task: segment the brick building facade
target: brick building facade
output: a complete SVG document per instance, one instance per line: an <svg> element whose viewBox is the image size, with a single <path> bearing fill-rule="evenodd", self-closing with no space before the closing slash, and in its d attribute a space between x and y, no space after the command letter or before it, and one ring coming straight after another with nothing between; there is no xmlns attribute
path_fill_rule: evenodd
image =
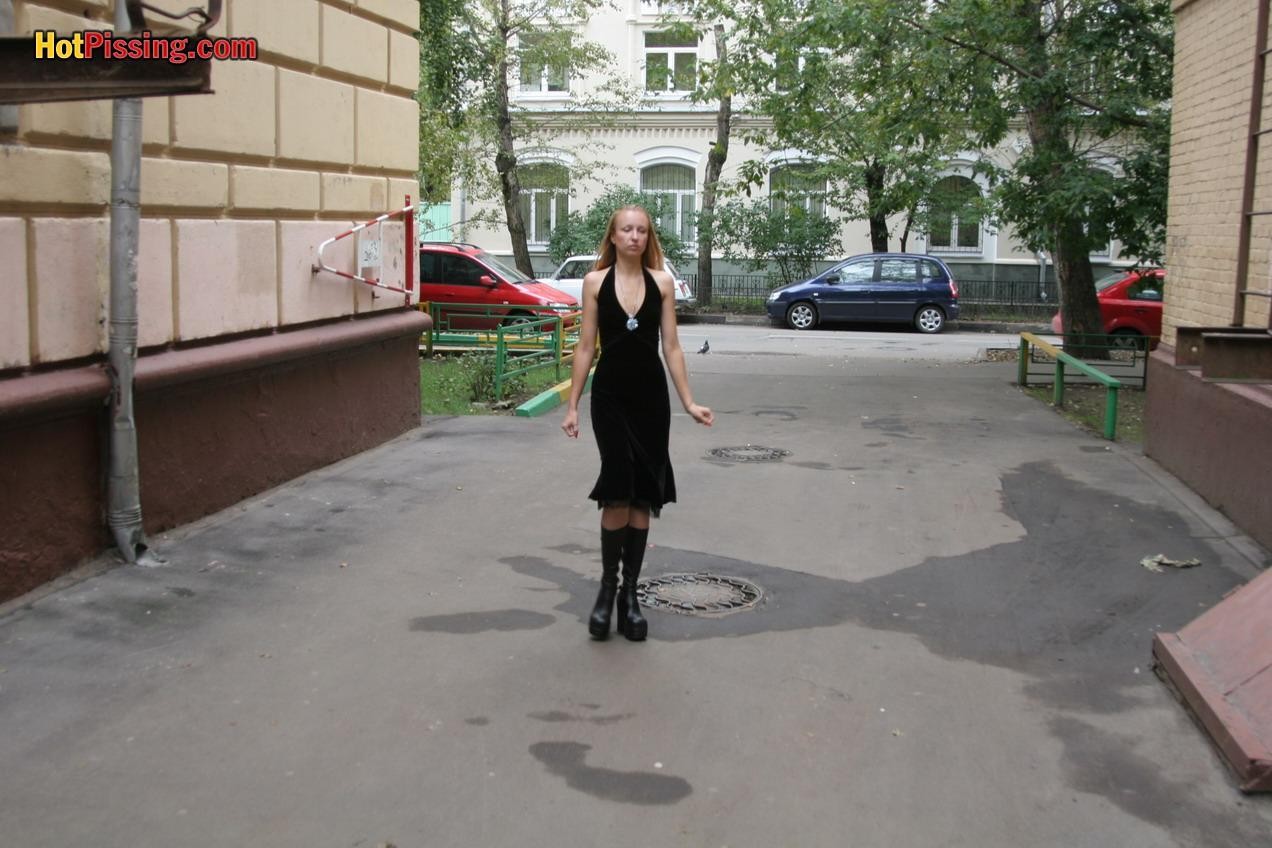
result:
<svg viewBox="0 0 1272 848"><path fill-rule="evenodd" d="M374 297L369 287L311 269L322 241L417 196L418 3L413 0L234 0L209 35L257 39L256 60L212 62L212 94L143 99L138 311L137 421L145 526L149 533L190 520L303 472L383 441L418 423L417 339L422 318L399 297ZM109 545L102 514L109 278L112 103L102 100L0 106L0 511L7 531L0 545L0 599L25 591ZM15 35L113 29L115 0L0 0ZM401 288L405 279L404 226L385 225L383 282ZM328 264L353 271L353 241L345 239L328 252ZM166 0L156 5L179 14L190 0Z"/></svg>
<svg viewBox="0 0 1272 848"><path fill-rule="evenodd" d="M1221 378L1190 354L1203 346L1199 337L1185 342L1180 339L1182 328L1247 328L1257 334L1268 325L1272 286L1272 216L1255 216L1248 260L1248 288L1266 296L1248 296L1239 309L1236 300L1242 203L1254 78L1257 5L1267 0L1175 0L1176 46L1166 267L1169 275L1164 311L1163 344L1149 359L1145 451L1264 545L1272 548L1272 498L1267 487L1272 474L1272 383L1255 379ZM1265 135L1258 159L1253 208L1272 211L1272 151ZM1265 86L1262 127L1272 127L1272 86ZM1224 45L1223 61L1216 61L1215 45ZM1265 368L1271 344L1261 351Z"/></svg>

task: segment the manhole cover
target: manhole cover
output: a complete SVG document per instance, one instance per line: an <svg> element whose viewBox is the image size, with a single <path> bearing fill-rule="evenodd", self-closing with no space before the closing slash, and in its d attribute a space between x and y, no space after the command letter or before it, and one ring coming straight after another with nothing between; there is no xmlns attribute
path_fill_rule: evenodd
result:
<svg viewBox="0 0 1272 848"><path fill-rule="evenodd" d="M736 578L705 573L687 574L670 574L638 582L639 603L654 609L688 615L723 615L753 608L762 597L762 591L752 583Z"/></svg>
<svg viewBox="0 0 1272 848"><path fill-rule="evenodd" d="M709 455L718 458L732 461L747 462L767 462L778 461L792 454L789 450L752 445L747 446L715 448L708 451Z"/></svg>

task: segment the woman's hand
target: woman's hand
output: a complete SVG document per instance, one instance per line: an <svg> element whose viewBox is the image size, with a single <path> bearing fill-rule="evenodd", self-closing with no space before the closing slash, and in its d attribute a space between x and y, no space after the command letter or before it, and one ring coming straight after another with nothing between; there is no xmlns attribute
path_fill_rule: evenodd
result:
<svg viewBox="0 0 1272 848"><path fill-rule="evenodd" d="M577 438L579 433L578 422L578 411L577 409L567 411L566 415L560 427L568 438Z"/></svg>
<svg viewBox="0 0 1272 848"><path fill-rule="evenodd" d="M710 408L694 403L686 407L686 412L697 422L709 427L713 425L714 415Z"/></svg>

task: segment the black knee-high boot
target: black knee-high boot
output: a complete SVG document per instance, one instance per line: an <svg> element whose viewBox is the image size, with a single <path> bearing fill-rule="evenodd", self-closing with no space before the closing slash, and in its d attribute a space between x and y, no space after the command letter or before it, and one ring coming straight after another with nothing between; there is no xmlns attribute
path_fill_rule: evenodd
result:
<svg viewBox="0 0 1272 848"><path fill-rule="evenodd" d="M609 634L612 610L618 589L618 578L621 555L627 528L620 528L612 530L601 528L602 569L601 586L588 624L590 635L603 641Z"/></svg>
<svg viewBox="0 0 1272 848"><path fill-rule="evenodd" d="M618 615L617 630L632 641L643 641L647 635L647 623L641 612L637 597L637 583L641 570L649 529L627 526L623 552L623 583L618 595Z"/></svg>

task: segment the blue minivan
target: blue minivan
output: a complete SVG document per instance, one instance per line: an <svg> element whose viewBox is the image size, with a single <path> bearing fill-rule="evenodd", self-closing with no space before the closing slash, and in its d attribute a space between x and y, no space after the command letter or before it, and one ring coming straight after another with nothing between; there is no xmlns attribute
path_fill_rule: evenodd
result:
<svg viewBox="0 0 1272 848"><path fill-rule="evenodd" d="M933 256L904 253L873 253L851 257L812 278L774 290L768 297L767 310L770 318L798 330L810 329L824 321L895 322L912 324L921 333L939 333L947 322L958 318L958 287L947 265Z"/></svg>

